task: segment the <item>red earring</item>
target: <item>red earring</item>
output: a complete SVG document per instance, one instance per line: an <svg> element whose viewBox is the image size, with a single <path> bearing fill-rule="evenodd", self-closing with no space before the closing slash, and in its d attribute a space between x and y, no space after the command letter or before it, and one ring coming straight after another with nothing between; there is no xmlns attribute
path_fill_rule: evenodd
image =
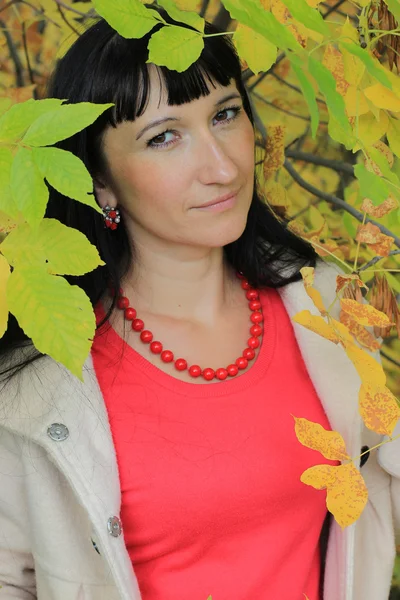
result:
<svg viewBox="0 0 400 600"><path fill-rule="evenodd" d="M113 230L117 229L118 225L120 222L120 211L116 208L111 208L108 204L103 210L104 221L105 227L109 228Z"/></svg>

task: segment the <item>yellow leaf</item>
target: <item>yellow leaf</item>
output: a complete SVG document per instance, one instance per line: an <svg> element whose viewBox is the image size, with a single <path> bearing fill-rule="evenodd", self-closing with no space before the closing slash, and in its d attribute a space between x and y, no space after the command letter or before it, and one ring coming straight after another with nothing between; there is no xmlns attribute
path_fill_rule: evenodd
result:
<svg viewBox="0 0 400 600"><path fill-rule="evenodd" d="M332 460L337 460L342 461L350 458L346 451L345 442L339 432L326 430L318 423L312 422L304 418L298 418L292 415L295 420L295 432L296 436L302 445L319 452L326 458Z"/></svg>
<svg viewBox="0 0 400 600"><path fill-rule="evenodd" d="M336 91L344 97L349 86L349 82L345 80L344 71L343 58L341 52L332 44L327 44L324 54L322 62L332 74L336 81Z"/></svg>
<svg viewBox="0 0 400 600"><path fill-rule="evenodd" d="M386 386L386 375L380 363L376 359L366 352L358 347L356 344L349 341L344 341L343 343L346 353L356 369L363 384L373 386L371 387Z"/></svg>
<svg viewBox="0 0 400 600"><path fill-rule="evenodd" d="M387 87L380 83L377 83L364 89L364 93L367 98L376 106L383 109L389 110L393 112L400 112L400 99L396 92L389 90Z"/></svg>
<svg viewBox="0 0 400 600"><path fill-rule="evenodd" d="M345 48L339 44L339 47L342 53L344 76L347 82L356 88L360 84L364 74L366 68L364 64L360 59L350 52ZM352 29L357 36L356 30L353 27ZM347 43L350 40L346 40Z"/></svg>
<svg viewBox="0 0 400 600"><path fill-rule="evenodd" d="M7 284L10 274L10 267L6 259L0 253L0 338L3 336L7 328L8 318L8 305L6 295Z"/></svg>
<svg viewBox="0 0 400 600"><path fill-rule="evenodd" d="M333 318L329 317L329 323L342 343L343 345L345 342L354 343L354 339L346 325L337 320Z"/></svg>
<svg viewBox="0 0 400 600"><path fill-rule="evenodd" d="M400 121L390 117L389 122L389 126L387 132L387 136L390 147L393 152L400 158Z"/></svg>
<svg viewBox="0 0 400 600"><path fill-rule="evenodd" d="M389 126L389 120L387 114L381 110L379 122L370 112L360 116L358 124L358 137L366 146L370 146L377 142L386 132ZM358 143L353 147L353 152L357 151L360 147ZM356 125L352 131L356 132Z"/></svg>
<svg viewBox="0 0 400 600"><path fill-rule="evenodd" d="M355 282L360 288L363 287L368 291L368 286L361 280L359 275L357 274L347 274L345 275L337 275L336 280L337 284L336 289L336 293L338 293L344 286L350 282Z"/></svg>
<svg viewBox="0 0 400 600"><path fill-rule="evenodd" d="M312 287L314 279L314 269L311 267L303 267L300 271L303 278L304 286L307 293L314 303L314 304L323 317L327 315L327 311L324 305L320 292L316 289ZM329 326L325 322L325 325Z"/></svg>
<svg viewBox="0 0 400 600"><path fill-rule="evenodd" d="M369 112L370 108L368 103L363 92L359 88L354 85L350 85L348 88L344 97L345 104L347 115L350 117L364 114Z"/></svg>
<svg viewBox="0 0 400 600"><path fill-rule="evenodd" d="M389 389L385 386L372 387L367 385L362 385L359 394L359 411L366 426L377 433L392 436L395 427L400 417L400 407L395 397Z"/></svg>
<svg viewBox="0 0 400 600"><path fill-rule="evenodd" d="M350 314L355 321L362 325L369 326L386 327L390 325L391 323L387 315L369 304L361 304L355 300L342 298L340 302L342 310Z"/></svg>
<svg viewBox="0 0 400 600"><path fill-rule="evenodd" d="M351 333L359 343L369 350L374 352L380 349L381 345L367 329L355 321L347 312L341 311L340 314L340 321L348 328Z"/></svg>
<svg viewBox="0 0 400 600"><path fill-rule="evenodd" d="M247 62L248 66L253 73L257 74L262 71L266 71L275 63L277 56L277 47L270 42L264 37L250 28L239 23L234 35L234 41L241 57Z"/></svg>
<svg viewBox="0 0 400 600"><path fill-rule="evenodd" d="M287 209L290 205L287 196L286 190L283 185L277 182L271 178L267 180L264 189L264 191L269 203L270 204L275 207L279 206Z"/></svg>
<svg viewBox="0 0 400 600"><path fill-rule="evenodd" d="M270 124L267 129L268 135L266 145L266 155L264 163L264 177L267 179L274 173L283 166L285 158L285 153L284 155L285 148L284 144L286 127L281 124Z"/></svg>
<svg viewBox="0 0 400 600"><path fill-rule="evenodd" d="M320 316L313 315L307 310L302 310L292 317L292 320L301 325L323 337L337 344L340 340L332 327Z"/></svg>
<svg viewBox="0 0 400 600"><path fill-rule="evenodd" d="M317 489L323 489L327 488L327 493L326 502L328 510L332 513L336 521L342 529L352 524L359 518L363 511L368 500L368 491L364 480L359 470L351 462L347 464L338 466L322 465L317 465L306 470L301 477L302 482Z"/></svg>

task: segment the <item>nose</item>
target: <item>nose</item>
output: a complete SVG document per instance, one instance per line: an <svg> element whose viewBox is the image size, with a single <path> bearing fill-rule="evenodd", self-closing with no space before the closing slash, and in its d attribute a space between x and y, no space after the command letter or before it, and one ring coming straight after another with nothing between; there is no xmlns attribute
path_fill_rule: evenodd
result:
<svg viewBox="0 0 400 600"><path fill-rule="evenodd" d="M204 185L217 184L227 185L233 182L238 178L239 172L238 167L230 154L229 141L224 142L218 139L209 131L198 142L198 151L195 159L197 164L199 181Z"/></svg>

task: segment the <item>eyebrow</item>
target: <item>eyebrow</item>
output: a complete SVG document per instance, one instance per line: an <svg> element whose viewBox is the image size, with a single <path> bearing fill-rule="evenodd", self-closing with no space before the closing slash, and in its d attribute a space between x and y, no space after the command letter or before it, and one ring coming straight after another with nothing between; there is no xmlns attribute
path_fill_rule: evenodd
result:
<svg viewBox="0 0 400 600"><path fill-rule="evenodd" d="M175 117L166 117L154 120L149 123L143 128L140 131L136 137L136 140L139 140L145 132L152 128L169 121L179 121L182 119ZM217 102L216 102L214 106L217 107L232 99L241 99L241 95L236 92L227 95L222 98Z"/></svg>

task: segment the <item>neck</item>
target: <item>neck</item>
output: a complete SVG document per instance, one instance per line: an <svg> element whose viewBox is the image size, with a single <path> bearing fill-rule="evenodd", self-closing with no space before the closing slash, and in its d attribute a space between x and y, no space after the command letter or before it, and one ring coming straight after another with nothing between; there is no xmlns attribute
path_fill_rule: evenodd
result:
<svg viewBox="0 0 400 600"><path fill-rule="evenodd" d="M146 253L145 261L141 253L131 272L122 280L122 287L132 306L140 313L153 315L192 322L205 323L209 325L216 323L226 309L235 306L238 296L239 281L234 271L225 261L222 247L204 251L202 256L190 257L186 256L186 260L179 260L170 255L165 255Z"/></svg>

